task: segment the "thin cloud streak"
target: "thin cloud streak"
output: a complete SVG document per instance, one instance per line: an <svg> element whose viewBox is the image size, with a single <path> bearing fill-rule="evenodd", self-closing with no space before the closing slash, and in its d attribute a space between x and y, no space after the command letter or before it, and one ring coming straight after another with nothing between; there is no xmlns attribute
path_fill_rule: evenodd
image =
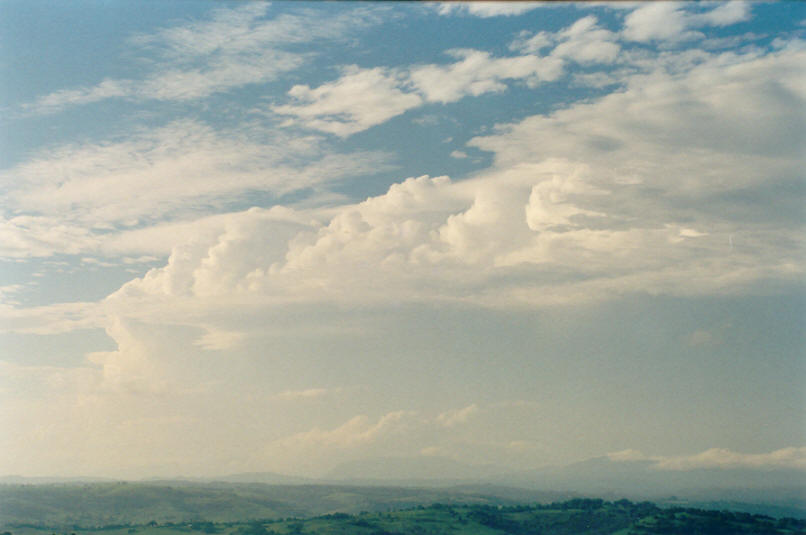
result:
<svg viewBox="0 0 806 535"><path fill-rule="evenodd" d="M68 107L89 104L113 98L124 98L132 100L189 101L201 99L249 84L265 83L299 68L310 59L311 53L290 52L282 48L295 44L346 39L353 31L375 24L380 20L373 9L359 8L327 18L311 11L304 15L282 14L273 18L265 18L271 11L269 2L254 2L232 9L221 9L214 11L211 19L166 28L154 33L133 36L128 40L142 55L154 57L155 69L143 79L107 79L94 86L56 91L23 106L23 112L38 115L56 113Z"/></svg>

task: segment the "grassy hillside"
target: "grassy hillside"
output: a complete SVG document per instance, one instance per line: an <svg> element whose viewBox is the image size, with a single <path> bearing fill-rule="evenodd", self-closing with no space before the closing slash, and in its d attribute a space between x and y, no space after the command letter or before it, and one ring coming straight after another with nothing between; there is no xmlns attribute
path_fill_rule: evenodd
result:
<svg viewBox="0 0 806 535"><path fill-rule="evenodd" d="M93 533L97 535L191 535L195 534L246 535L453 535L581 535L589 534L630 535L669 534L714 535L767 534L787 535L806 534L806 520L776 519L759 515L677 508L661 509L647 502L637 504L623 500L613 503L600 500L575 499L567 502L545 505L520 506L460 505L437 504L396 511L352 515L339 513L303 519L262 520L247 522L195 522L113 526L91 530L75 529L75 535ZM43 527L13 526L7 531L13 535L44 535L50 532Z"/></svg>

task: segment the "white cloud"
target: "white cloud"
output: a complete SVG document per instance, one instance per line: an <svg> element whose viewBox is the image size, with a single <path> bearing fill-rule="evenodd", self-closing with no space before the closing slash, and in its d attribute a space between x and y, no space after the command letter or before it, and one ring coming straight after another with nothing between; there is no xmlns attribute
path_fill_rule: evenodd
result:
<svg viewBox="0 0 806 535"><path fill-rule="evenodd" d="M490 92L499 92L505 90L507 86L501 81L509 79L523 79L533 84L556 80L562 72L562 63L555 60L529 55L504 58L493 58L486 52L475 50L454 50L449 53L460 60L447 66L432 64L412 68L410 74L411 82L425 97L428 101L445 103L454 102L466 96L476 96Z"/></svg>
<svg viewBox="0 0 806 535"><path fill-rule="evenodd" d="M570 26L558 32L550 32L542 31L532 35L525 31L509 44L510 49L529 54L535 54L551 46L556 45L550 52L549 57L568 59L582 64L611 63L615 61L620 51L617 34L598 26L598 19L593 16L586 16L578 20Z"/></svg>
<svg viewBox="0 0 806 535"><path fill-rule="evenodd" d="M675 470L679 471L703 469L728 469L743 468L770 469L774 468L806 470L806 447L787 447L767 453L749 454L736 452L725 448L712 448L697 454L685 456L648 456L639 451L633 449L607 454L610 459L617 462L632 461L651 461L656 469L663 470Z"/></svg>
<svg viewBox="0 0 806 535"><path fill-rule="evenodd" d="M486 18L500 16L509 16L518 15L538 8L546 4L539 2L527 2L485 1L463 2L458 1L456 2L443 2L436 4L436 9L440 15L451 15L457 13L466 13L470 15Z"/></svg>
<svg viewBox="0 0 806 535"><path fill-rule="evenodd" d="M194 241L207 241L215 239L233 218L238 219L238 213L222 213L191 219L163 222L140 228L130 229L124 229L119 232L105 236L99 246L103 253L114 256L122 254L151 254L160 255L165 259L177 245L185 244ZM296 223L302 226L313 224L311 220L304 220L300 216L281 207L273 207L271 211L271 217Z"/></svg>
<svg viewBox="0 0 806 535"><path fill-rule="evenodd" d="M576 21L572 26L558 33L560 42L551 52L552 56L571 59L579 63L611 63L615 61L620 51L620 46L616 43L617 35L611 31L598 27L596 17L588 16Z"/></svg>
<svg viewBox="0 0 806 535"><path fill-rule="evenodd" d="M552 32L542 31L530 36L530 32L523 30L509 46L510 50L522 52L528 54L537 54L542 50L551 46L554 42L556 37Z"/></svg>
<svg viewBox="0 0 806 535"><path fill-rule="evenodd" d="M727 187L762 183L771 177L768 165L782 165L776 175L791 176L799 159L802 139L795 124L800 118L784 111L793 109L785 102L806 100L806 93L800 83L797 64L802 60L800 51L788 51L765 56L728 54L709 56L697 66L679 73L673 64L668 70L660 63L650 73L628 77L625 91L613 93L594 103L574 106L547 116L534 116L500 130L500 134L472 140L471 145L494 152L498 166L506 166L553 157L565 157L592 165L619 169L608 173L610 180L624 184L649 179L669 185L674 180L682 190L716 191ZM718 168L708 170L719 153L745 160L738 168L739 176L717 178ZM641 157L628 156L626 150ZM782 157L779 164L773 155Z"/></svg>
<svg viewBox="0 0 806 535"><path fill-rule="evenodd" d="M160 368L159 362L152 358L151 352L141 337L137 336L127 321L117 317L107 326L107 334L116 341L119 348L113 351L93 352L87 356L90 362L102 367L103 387L115 390L120 389L137 392L158 392L166 388L164 382L166 375Z"/></svg>
<svg viewBox="0 0 806 535"><path fill-rule="evenodd" d="M196 121L177 121L161 128L142 131L127 139L114 143L61 147L41 153L34 159L4 172L3 179L15 185L10 197L17 209L64 214L74 212L76 219L91 219L92 223L123 222L150 214L156 215L175 210L190 198L197 198L207 202L220 195L237 193L246 189L275 189L279 193L306 186L299 175L294 182L288 178L290 160L297 156L316 156L316 139L285 139L287 151L281 152L274 148L280 140L255 141L235 132L217 132L207 125ZM229 180L221 180L221 175L228 176ZM266 169L278 169L274 173Z"/></svg>
<svg viewBox="0 0 806 535"><path fill-rule="evenodd" d="M532 187L528 203L525 209L527 224L531 230L542 231L558 226L567 225L575 226L572 220L581 216L604 217L606 214L582 208L569 202L574 195L603 195L609 192L598 189L588 184L577 173L570 176L557 176L539 183Z"/></svg>
<svg viewBox="0 0 806 535"><path fill-rule="evenodd" d="M368 69L359 69L356 65L343 68L341 77L336 81L324 84L314 89L304 85L296 85L288 93L298 104L275 106L271 110L282 115L293 115L306 127L334 134L343 137L370 128L421 104L421 98L415 94L405 93L399 89L400 77L397 73L380 68ZM286 125L294 124L294 121L288 121Z"/></svg>
<svg viewBox="0 0 806 535"><path fill-rule="evenodd" d="M685 3L673 2L656 2L645 4L627 15L622 35L628 40L643 42L658 41L667 41L672 42L703 37L701 33L694 31L693 28L705 26L726 26L750 19L750 5L746 2L733 0L726 3L708 3L704 5L717 7L703 13L696 13L685 8L689 7Z"/></svg>
<svg viewBox="0 0 806 535"><path fill-rule="evenodd" d="M501 58L493 58L486 52L474 50L451 50L449 54L459 60L447 65L433 64L414 66L407 69L388 69L380 67L363 69L353 66L344 67L340 78L313 88L306 85L295 85L288 93L296 103L273 106L271 112L294 117L284 122L285 126L299 125L344 137L365 130L428 102L451 103L466 97L507 90L504 80L526 80L530 85L556 80L562 73L562 61L556 58L542 58L531 55Z"/></svg>
<svg viewBox="0 0 806 535"><path fill-rule="evenodd" d="M52 255L55 250L69 254L77 254L97 247L99 240L91 230L82 225L71 224L55 216L18 215L7 219L0 218L0 256L7 258L25 258Z"/></svg>
<svg viewBox="0 0 806 535"><path fill-rule="evenodd" d="M79 330L103 327L106 321L106 313L102 304L95 302L72 302L30 307L13 307L8 303L0 304L0 332L14 332L45 335L64 333Z"/></svg>
<svg viewBox="0 0 806 535"><path fill-rule="evenodd" d="M726 26L750 19L750 4L742 0L731 0L731 1L719 4L715 8L701 16L704 23L715 26Z"/></svg>
<svg viewBox="0 0 806 535"><path fill-rule="evenodd" d="M137 89L130 95L134 98L178 101L199 99L237 87L249 84L269 81L276 78L281 74L294 70L302 65L304 59L298 55L271 50L262 52L251 57L239 58L236 62L230 58L223 58L217 61L211 61L203 68L194 69L182 68L168 68L136 85Z"/></svg>
<svg viewBox="0 0 806 535"><path fill-rule="evenodd" d="M654 40L674 40L683 39L691 34L686 33L687 26L685 13L681 4L673 2L654 2L645 5L628 14L625 20L623 34L626 39L634 41L646 42Z"/></svg>
<svg viewBox="0 0 806 535"><path fill-rule="evenodd" d="M33 104L28 106L41 112L55 111L69 105L80 105L92 103L109 98L129 96L134 92L131 81L125 80L106 80L93 87L77 89L66 89L57 91L40 98Z"/></svg>

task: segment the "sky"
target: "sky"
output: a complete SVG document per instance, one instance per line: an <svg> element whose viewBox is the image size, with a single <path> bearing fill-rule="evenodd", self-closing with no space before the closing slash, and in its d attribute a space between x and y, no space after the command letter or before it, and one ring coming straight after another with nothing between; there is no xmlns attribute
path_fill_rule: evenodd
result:
<svg viewBox="0 0 806 535"><path fill-rule="evenodd" d="M0 12L0 474L134 478L217 475L264 471L318 478L343 463L379 457L441 458L520 471L608 455L614 462L643 458L666 470L737 467L806 469L805 201L806 135L806 9L800 3L433 3L203 1L141 2L5 0Z"/></svg>

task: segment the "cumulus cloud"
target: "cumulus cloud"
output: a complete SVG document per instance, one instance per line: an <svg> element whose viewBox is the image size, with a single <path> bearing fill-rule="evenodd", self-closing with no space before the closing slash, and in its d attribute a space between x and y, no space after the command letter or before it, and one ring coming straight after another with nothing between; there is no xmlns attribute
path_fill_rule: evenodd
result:
<svg viewBox="0 0 806 535"><path fill-rule="evenodd" d="M133 333L131 326L124 320L118 317L113 320L107 328L107 334L117 342L118 350L106 352L93 352L88 355L88 360L92 363L100 366L102 370L103 384L104 388L131 390L141 392L155 392L163 389L161 382L165 375L159 370L159 363L152 358L149 350L142 338Z"/></svg>

